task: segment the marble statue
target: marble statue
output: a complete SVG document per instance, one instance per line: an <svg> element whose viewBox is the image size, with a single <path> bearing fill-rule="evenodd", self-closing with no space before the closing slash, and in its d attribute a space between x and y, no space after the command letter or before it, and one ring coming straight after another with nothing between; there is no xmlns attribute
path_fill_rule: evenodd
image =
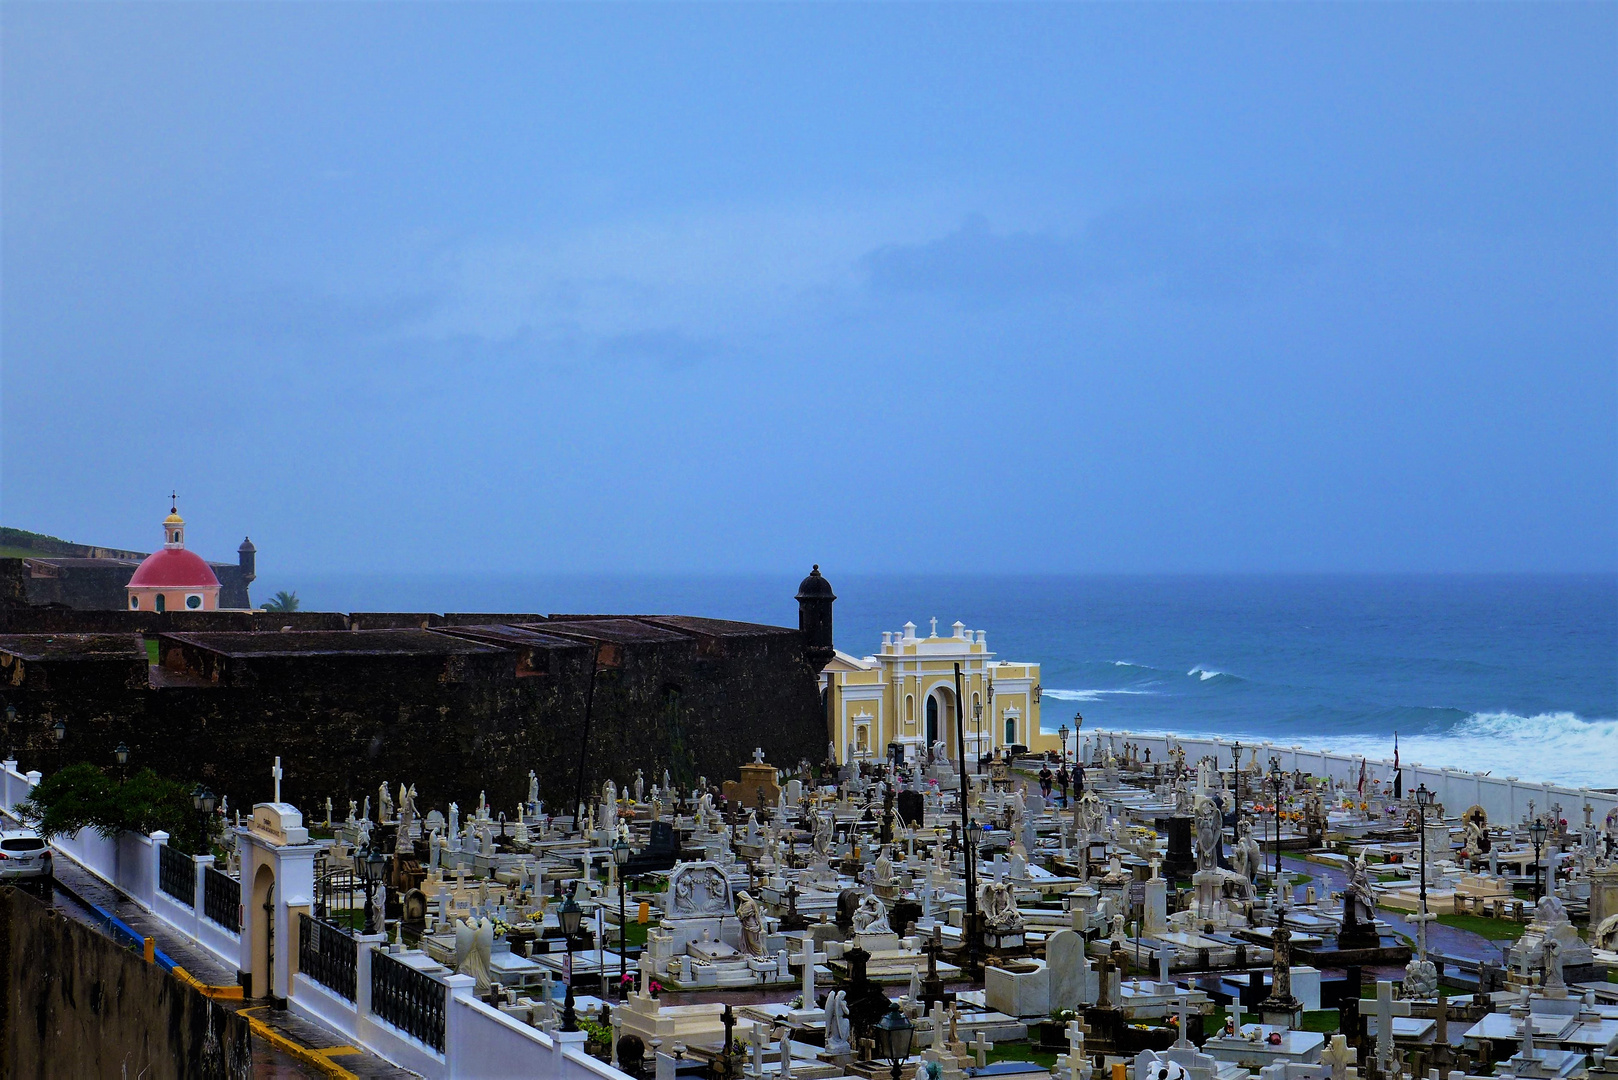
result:
<svg viewBox="0 0 1618 1080"><path fill-rule="evenodd" d="M387 823L394 815L394 804L390 794L387 782L383 781L379 788L378 813L379 813L378 822Z"/></svg>
<svg viewBox="0 0 1618 1080"><path fill-rule="evenodd" d="M531 769L528 774L528 797L527 801L531 804L537 804L539 801L539 788L537 776L534 770Z"/></svg>
<svg viewBox="0 0 1618 1080"><path fill-rule="evenodd" d="M1348 882L1343 893L1344 909L1342 924L1345 928L1356 924L1369 926L1376 918L1376 903L1363 853L1355 862Z"/></svg>
<svg viewBox="0 0 1618 1080"><path fill-rule="evenodd" d="M669 915L673 918L713 917L727 915L733 912L729 883L724 871L712 862L697 862L678 865L671 874Z"/></svg>
<svg viewBox="0 0 1618 1080"><path fill-rule="evenodd" d="M736 906L736 914L741 930L741 951L749 956L760 957L767 955L762 910L759 904L745 889L738 894Z"/></svg>
<svg viewBox="0 0 1618 1080"><path fill-rule="evenodd" d="M1222 825L1218 809L1212 798L1202 796L1196 800L1194 819L1196 839L1196 865L1198 871L1211 871L1217 869Z"/></svg>
<svg viewBox="0 0 1618 1080"><path fill-rule="evenodd" d="M845 991L835 990L828 995L826 1003L825 1050L832 1055L845 1055L854 1053L851 1041L851 1027L847 1012ZM805 1008L812 1008L812 1003L805 1002Z"/></svg>
<svg viewBox="0 0 1618 1080"><path fill-rule="evenodd" d="M872 934L892 933L887 910L878 897L869 894L862 896L852 918L853 928L857 933Z"/></svg>
<svg viewBox="0 0 1618 1080"><path fill-rule="evenodd" d="M616 783L609 777L603 783L601 791L601 828L603 832L610 836L616 832L618 810L617 803L618 793Z"/></svg>
<svg viewBox="0 0 1618 1080"><path fill-rule="evenodd" d="M644 777L643 770L637 768L634 781L634 794L635 802L639 804L644 802Z"/></svg>
<svg viewBox="0 0 1618 1080"><path fill-rule="evenodd" d="M1256 880L1262 868L1263 858L1260 846L1252 834L1252 822L1244 816L1238 826L1238 840L1232 851L1232 862L1234 870L1251 882Z"/></svg>
<svg viewBox="0 0 1618 1080"><path fill-rule="evenodd" d="M1022 932L1023 922L1011 885L1000 881L986 881L981 884L979 892L979 907L985 920L985 924L990 931L999 934L1010 934Z"/></svg>

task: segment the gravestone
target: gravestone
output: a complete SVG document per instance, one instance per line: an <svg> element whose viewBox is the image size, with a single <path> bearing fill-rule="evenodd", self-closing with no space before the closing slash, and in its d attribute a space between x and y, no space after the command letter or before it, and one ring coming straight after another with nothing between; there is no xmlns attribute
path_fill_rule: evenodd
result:
<svg viewBox="0 0 1618 1080"><path fill-rule="evenodd" d="M924 796L919 792L907 790L899 793L896 800L897 811L902 823L914 827L919 827L924 823L925 809L925 803Z"/></svg>
<svg viewBox="0 0 1618 1080"><path fill-rule="evenodd" d="M1050 973L1050 1006L1052 1010L1077 1010L1083 1007L1088 980L1089 965L1084 953L1084 941L1074 930L1062 929L1051 934L1046 943L1046 960Z"/></svg>

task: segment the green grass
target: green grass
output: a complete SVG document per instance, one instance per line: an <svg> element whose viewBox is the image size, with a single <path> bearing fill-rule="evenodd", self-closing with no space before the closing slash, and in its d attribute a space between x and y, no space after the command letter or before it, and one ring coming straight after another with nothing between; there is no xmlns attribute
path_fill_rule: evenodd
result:
<svg viewBox="0 0 1618 1080"><path fill-rule="evenodd" d="M1437 914L1437 920L1440 924L1453 928L1470 932L1489 940L1516 940L1521 936L1526 928L1524 924L1472 915L1466 915L1450 913Z"/></svg>
<svg viewBox="0 0 1618 1080"><path fill-rule="evenodd" d="M1057 1064L1058 1052L1038 1049L1035 1043L1027 1041L996 1043L993 1049L986 1052L986 1061L990 1063L1001 1061L1030 1061L1046 1069L1051 1068ZM972 1059L975 1064L975 1056Z"/></svg>
<svg viewBox="0 0 1618 1080"><path fill-rule="evenodd" d="M1306 1011L1303 1016L1303 1030L1332 1034L1338 1032L1340 1025L1340 1014L1338 1010L1328 1010ZM1228 1015L1228 1007L1217 1007L1214 1014L1203 1017L1203 1033L1208 1036L1216 1035L1222 1032ZM1257 1013L1244 1011L1243 1024L1258 1022Z"/></svg>

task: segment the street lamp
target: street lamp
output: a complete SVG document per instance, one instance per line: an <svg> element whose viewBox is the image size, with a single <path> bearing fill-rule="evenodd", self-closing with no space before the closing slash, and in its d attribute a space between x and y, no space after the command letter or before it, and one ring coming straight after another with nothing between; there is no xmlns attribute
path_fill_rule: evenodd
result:
<svg viewBox="0 0 1618 1080"><path fill-rule="evenodd" d="M1528 827L1528 831L1535 850L1534 875L1534 898L1537 904L1542 897L1542 892L1540 882L1540 865L1541 849L1547 833L1548 828L1544 821L1536 818Z"/></svg>
<svg viewBox="0 0 1618 1080"><path fill-rule="evenodd" d="M630 846L621 836L612 848L614 862L617 867L618 887L620 906L620 970L619 995L622 999L624 984L627 978L626 960L627 942L626 885L624 871L630 859Z"/></svg>
<svg viewBox="0 0 1618 1080"><path fill-rule="evenodd" d="M1420 914L1422 918L1419 940L1421 954L1425 957L1426 941L1427 892L1425 818L1428 807L1434 802L1435 794L1421 783L1414 793L1416 806L1418 810L1420 835L1420 863L1419 894Z"/></svg>
<svg viewBox="0 0 1618 1080"><path fill-rule="evenodd" d="M983 701L975 700L973 705L974 727L973 753L978 759L979 763L978 768L981 774L981 739L983 720Z"/></svg>
<svg viewBox="0 0 1618 1080"><path fill-rule="evenodd" d="M1284 776L1279 767L1278 761L1272 760L1269 778L1274 789L1274 804L1272 811L1275 828L1275 879L1277 891L1281 888L1280 846L1280 809L1282 785L1284 781Z"/></svg>
<svg viewBox="0 0 1618 1080"><path fill-rule="evenodd" d="M364 919L363 934L370 935L376 933L376 906L374 902L374 891L376 883L381 881L385 860L383 853L375 849L369 839L366 848L357 855L356 861L365 890Z"/></svg>
<svg viewBox="0 0 1618 1080"><path fill-rule="evenodd" d="M53 726L52 729L58 752L58 772L63 767L65 748L66 726L65 721L58 719Z"/></svg>
<svg viewBox="0 0 1618 1080"><path fill-rule="evenodd" d="M120 770L120 779L126 778L126 768L130 754L130 750L126 743L120 742L114 752L116 760Z"/></svg>
<svg viewBox="0 0 1618 1080"><path fill-rule="evenodd" d="M209 852L210 838L209 820L214 812L216 801L214 793L204 785L199 784L192 791L193 806L198 815L201 829L201 850L198 854L205 854Z"/></svg>
<svg viewBox="0 0 1618 1080"><path fill-rule="evenodd" d="M888 1062L891 1068L893 1080L900 1080L903 1065L910 1055L915 1030L913 1024L894 1003L888 1012L874 1027L875 1050L877 1057Z"/></svg>
<svg viewBox="0 0 1618 1080"><path fill-rule="evenodd" d="M558 909L558 920L566 941L567 965L567 978L562 1030L567 1033L577 1031L573 985L573 957L575 941L583 912L576 900L576 885Z"/></svg>

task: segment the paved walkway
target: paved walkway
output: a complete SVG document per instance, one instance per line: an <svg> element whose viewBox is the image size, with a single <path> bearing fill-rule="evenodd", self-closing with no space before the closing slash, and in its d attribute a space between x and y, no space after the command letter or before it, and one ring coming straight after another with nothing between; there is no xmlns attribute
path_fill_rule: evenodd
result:
<svg viewBox="0 0 1618 1080"><path fill-rule="evenodd" d="M418 1075L399 1068L370 1053L352 1048L343 1036L288 1012L276 1010L264 1001L218 999L220 1007L242 1012L256 1022L253 1040L253 1074L255 1078L346 1077L408 1078ZM155 939L156 946L201 983L212 986L236 986L237 970L120 894L109 885L63 856L55 859L57 881L51 897L53 906L65 915L100 930L100 924L83 903L93 904L111 912L138 933Z"/></svg>

